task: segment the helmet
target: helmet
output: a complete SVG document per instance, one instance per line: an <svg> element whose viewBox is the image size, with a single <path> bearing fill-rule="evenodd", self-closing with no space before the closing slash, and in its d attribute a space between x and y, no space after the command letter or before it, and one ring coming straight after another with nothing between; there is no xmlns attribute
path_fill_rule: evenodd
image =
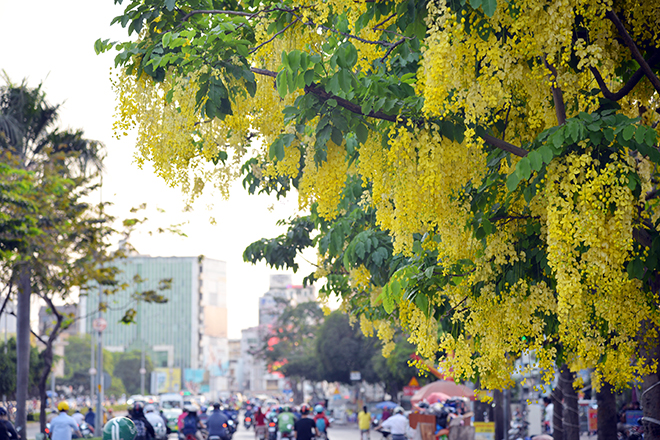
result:
<svg viewBox="0 0 660 440"><path fill-rule="evenodd" d="M318 414L322 414L324 410L323 406L319 404L318 404L314 407L314 411Z"/></svg>
<svg viewBox="0 0 660 440"><path fill-rule="evenodd" d="M305 404L304 404L300 406L300 411L302 415L306 415L309 414L310 410L309 406Z"/></svg>
<svg viewBox="0 0 660 440"><path fill-rule="evenodd" d="M5 416L7 415L7 411L4 407L0 407L0 416Z"/></svg>
<svg viewBox="0 0 660 440"><path fill-rule="evenodd" d="M103 428L102 440L134 440L137 434L137 430L133 421L125 417L116 417L107 422Z"/></svg>
<svg viewBox="0 0 660 440"><path fill-rule="evenodd" d="M184 410L188 412L189 413L193 413L194 415L197 411L197 408L193 405L189 404L189 405L184 406Z"/></svg>
<svg viewBox="0 0 660 440"><path fill-rule="evenodd" d="M396 406L398 407L394 408L394 414L402 414L404 413L404 409L400 406Z"/></svg>
<svg viewBox="0 0 660 440"><path fill-rule="evenodd" d="M290 412L290 408L289 405L284 405L282 408L282 412Z"/></svg>
<svg viewBox="0 0 660 440"><path fill-rule="evenodd" d="M155 410L155 406L151 404L149 404L144 407L144 412L147 413L154 412Z"/></svg>
<svg viewBox="0 0 660 440"><path fill-rule="evenodd" d="M67 411L69 410L69 406L67 402L66 401L63 401L59 402L57 407L59 412L63 411Z"/></svg>
<svg viewBox="0 0 660 440"><path fill-rule="evenodd" d="M220 403L218 402L214 402L212 406L213 406L214 410L219 410L220 408Z"/></svg>
<svg viewBox="0 0 660 440"><path fill-rule="evenodd" d="M134 414L138 414L144 412L144 404L141 402L135 402L132 408Z"/></svg>
<svg viewBox="0 0 660 440"><path fill-rule="evenodd" d="M205 406L201 406L200 410L202 413L206 413L207 409L207 407Z"/></svg>

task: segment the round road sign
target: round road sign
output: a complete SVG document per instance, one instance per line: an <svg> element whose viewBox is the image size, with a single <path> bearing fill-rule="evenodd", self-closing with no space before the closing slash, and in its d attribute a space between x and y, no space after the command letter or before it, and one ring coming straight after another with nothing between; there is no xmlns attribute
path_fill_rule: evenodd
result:
<svg viewBox="0 0 660 440"><path fill-rule="evenodd" d="M103 332L106 329L107 325L107 321L103 318L97 318L93 320L92 326L95 330L99 332Z"/></svg>

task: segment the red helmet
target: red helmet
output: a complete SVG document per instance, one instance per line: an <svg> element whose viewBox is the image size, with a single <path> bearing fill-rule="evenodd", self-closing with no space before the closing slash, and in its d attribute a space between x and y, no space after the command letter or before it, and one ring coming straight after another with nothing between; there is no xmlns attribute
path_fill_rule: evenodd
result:
<svg viewBox="0 0 660 440"><path fill-rule="evenodd" d="M304 404L300 406L300 411L302 415L306 415L310 413L310 408L308 405Z"/></svg>

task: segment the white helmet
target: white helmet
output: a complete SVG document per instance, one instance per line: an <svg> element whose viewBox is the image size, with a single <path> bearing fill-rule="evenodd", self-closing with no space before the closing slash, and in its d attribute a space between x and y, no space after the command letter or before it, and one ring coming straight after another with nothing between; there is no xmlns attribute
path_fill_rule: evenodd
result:
<svg viewBox="0 0 660 440"><path fill-rule="evenodd" d="M402 414L404 413L404 409L400 406L396 406L398 407L395 407L393 413L396 414Z"/></svg>
<svg viewBox="0 0 660 440"><path fill-rule="evenodd" d="M147 413L154 412L155 410L155 406L151 404L147 404L144 408L144 412Z"/></svg>

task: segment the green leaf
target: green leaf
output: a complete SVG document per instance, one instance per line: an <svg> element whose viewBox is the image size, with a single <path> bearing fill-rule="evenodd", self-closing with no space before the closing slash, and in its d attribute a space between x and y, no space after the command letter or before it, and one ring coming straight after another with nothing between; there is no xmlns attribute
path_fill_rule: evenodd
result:
<svg viewBox="0 0 660 440"><path fill-rule="evenodd" d="M475 9L478 9L482 4L482 0L469 0L470 6Z"/></svg>
<svg viewBox="0 0 660 440"><path fill-rule="evenodd" d="M627 141L628 141L632 138L635 133L636 129L635 125L629 125L624 128L622 135L623 133L623 138Z"/></svg>
<svg viewBox="0 0 660 440"><path fill-rule="evenodd" d="M614 141L615 136L614 131L613 129L608 127L603 130L603 134L606 140L610 143Z"/></svg>
<svg viewBox="0 0 660 440"><path fill-rule="evenodd" d="M545 164L549 164L552 160L554 156L554 155L551 149L548 145L543 145L543 146L538 149L538 150L542 157L543 161Z"/></svg>
<svg viewBox="0 0 660 440"><path fill-rule="evenodd" d="M307 70L304 74L304 78L305 84L307 86L313 83L314 79L314 71L313 69L309 69L311 70Z"/></svg>
<svg viewBox="0 0 660 440"><path fill-rule="evenodd" d="M165 3L165 5L168 10L169 11L173 11L176 1L174 0L166 0Z"/></svg>
<svg viewBox="0 0 660 440"><path fill-rule="evenodd" d="M300 65L301 52L298 50L294 50L288 54L288 60L290 69L294 72L295 72L299 69Z"/></svg>
<svg viewBox="0 0 660 440"><path fill-rule="evenodd" d="M515 171L508 176L506 183L507 190L512 193L517 187L520 181L520 177Z"/></svg>
<svg viewBox="0 0 660 440"><path fill-rule="evenodd" d="M362 123L360 123L356 126L355 131L355 133L359 142L363 144L367 141L368 137L368 130L366 126Z"/></svg>
<svg viewBox="0 0 660 440"><path fill-rule="evenodd" d="M649 147L653 147L656 143L657 138L657 134L655 130L651 129L648 129L646 133L645 138L645 142Z"/></svg>
<svg viewBox="0 0 660 440"><path fill-rule="evenodd" d="M521 178L521 179L528 180L531 175L531 166L530 161L528 157L524 157L518 162L515 173L519 173Z"/></svg>
<svg viewBox="0 0 660 440"><path fill-rule="evenodd" d="M278 137L269 148L269 157L271 160L275 159L279 161L284 159L285 155L284 148L284 143L281 137Z"/></svg>
<svg viewBox="0 0 660 440"><path fill-rule="evenodd" d="M277 90L281 98L285 97L287 93L287 71L285 70L281 70L277 75L276 80L276 84Z"/></svg>
<svg viewBox="0 0 660 440"><path fill-rule="evenodd" d="M497 5L497 0L482 0L482 5L481 5L484 12L488 17L492 17L494 15Z"/></svg>
<svg viewBox="0 0 660 440"><path fill-rule="evenodd" d="M646 135L647 127L643 125L641 125L636 129L635 133L634 138L635 136L635 141L640 144L644 143L645 135Z"/></svg>
<svg viewBox="0 0 660 440"><path fill-rule="evenodd" d="M428 317L429 311L429 302L428 298L425 294L421 293L418 293L415 297L415 303L419 309L423 311Z"/></svg>
<svg viewBox="0 0 660 440"><path fill-rule="evenodd" d="M541 155L537 150L530 152L527 156L528 159L530 163L533 170L539 172L543 165L543 159Z"/></svg>

